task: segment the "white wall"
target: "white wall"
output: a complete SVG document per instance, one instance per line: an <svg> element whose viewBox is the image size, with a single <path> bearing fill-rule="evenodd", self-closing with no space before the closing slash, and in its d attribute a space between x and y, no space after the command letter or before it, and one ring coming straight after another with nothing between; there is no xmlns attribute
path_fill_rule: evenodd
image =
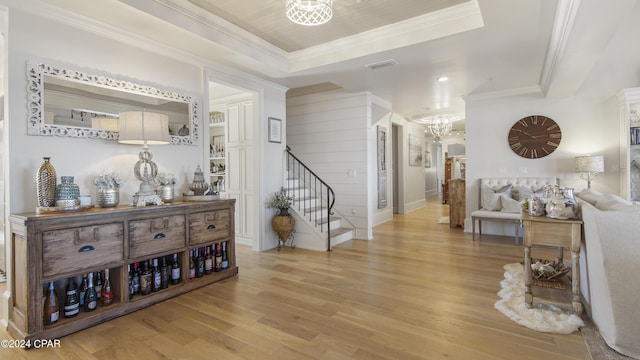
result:
<svg viewBox="0 0 640 360"><path fill-rule="evenodd" d="M332 187L336 194L335 209L356 227L356 238L368 239L371 226L368 216L368 183L367 179L368 169L368 136L367 93L350 94L342 90L335 90L292 97L287 97L287 143L291 148L293 153L315 173Z"/></svg>
<svg viewBox="0 0 640 360"><path fill-rule="evenodd" d="M408 144L409 132L422 141L425 128L411 123L396 114L384 113L391 105L369 93L349 93L343 90L328 91L289 97L287 99L288 120L287 125L287 143L295 154L317 174L331 185L336 193L336 209L356 227L356 239L371 239L373 235L373 226L392 219L393 183L391 147L392 124L400 124L404 130L402 140L404 144ZM400 153L403 192L401 197L405 213L425 206L424 195L425 185L424 165L416 166L408 166L408 149L404 145ZM386 208L377 209L377 124L387 127L387 143L388 181L387 194L388 204Z"/></svg>
<svg viewBox="0 0 640 360"><path fill-rule="evenodd" d="M422 152L424 157L424 126L410 122L397 114L394 113L391 119L392 124L400 125L403 130L401 142L402 142L398 148L398 159L403 162L397 167L401 172L398 177L401 182L399 189L402 189L399 196L401 204L398 208L399 213L404 214L417 210L426 206L425 193L425 179L424 158L419 166L409 166L409 139L410 135L415 136L422 148Z"/></svg>
<svg viewBox="0 0 640 360"><path fill-rule="evenodd" d="M613 97L604 95L596 99L580 94L570 98L558 99L545 99L541 97L525 97L525 96L478 101L467 101L466 182L467 219L464 229L471 231L470 213L479 207L479 179L486 177L558 177L562 186L575 188L576 192L586 187L586 182L580 179L578 174L574 172L574 157L588 153L605 155L605 170L591 186L598 191L615 193L619 193L618 170L618 143L617 106ZM540 159L526 159L518 156L508 147L507 134L512 124L526 115L545 115L556 121L562 130L562 139L560 145L554 153ZM489 233L510 234L512 230L496 226L496 230L491 229L492 224L487 223L486 230L483 223L483 232Z"/></svg>

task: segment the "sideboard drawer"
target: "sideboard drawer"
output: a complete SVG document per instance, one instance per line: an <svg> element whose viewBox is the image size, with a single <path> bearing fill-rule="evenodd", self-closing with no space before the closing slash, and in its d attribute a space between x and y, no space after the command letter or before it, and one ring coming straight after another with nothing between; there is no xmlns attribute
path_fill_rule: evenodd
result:
<svg viewBox="0 0 640 360"><path fill-rule="evenodd" d="M140 220L134 220L129 222L129 258L136 258L166 251L185 246L186 240L185 215L176 215Z"/></svg>
<svg viewBox="0 0 640 360"><path fill-rule="evenodd" d="M229 209L223 209L221 210L209 211L190 214L189 220L190 240L190 245L195 245L207 242L226 239L231 236L231 214Z"/></svg>
<svg viewBox="0 0 640 360"><path fill-rule="evenodd" d="M49 231L42 231L42 268L44 277L56 276L61 277L66 274L77 274L85 271L89 268L94 268L100 266L105 266L111 263L124 260L124 226L122 222Z"/></svg>

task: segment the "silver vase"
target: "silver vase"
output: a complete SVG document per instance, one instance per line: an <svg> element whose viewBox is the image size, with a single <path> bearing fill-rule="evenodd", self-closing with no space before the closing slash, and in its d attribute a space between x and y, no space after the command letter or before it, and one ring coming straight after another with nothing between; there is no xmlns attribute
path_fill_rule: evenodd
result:
<svg viewBox="0 0 640 360"><path fill-rule="evenodd" d="M172 185L159 185L156 189L156 194L160 197L163 202L170 202L174 200L174 186Z"/></svg>
<svg viewBox="0 0 640 360"><path fill-rule="evenodd" d="M119 188L98 188L97 195L96 204L100 207L107 208L112 207L116 207L119 203Z"/></svg>

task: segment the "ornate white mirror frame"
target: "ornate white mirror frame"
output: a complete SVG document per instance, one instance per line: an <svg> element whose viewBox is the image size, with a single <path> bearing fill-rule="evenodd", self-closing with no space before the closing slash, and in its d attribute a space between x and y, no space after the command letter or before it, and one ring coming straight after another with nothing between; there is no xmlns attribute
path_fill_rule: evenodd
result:
<svg viewBox="0 0 640 360"><path fill-rule="evenodd" d="M190 128L184 129L172 129L177 135L171 135L171 144L196 145L199 138L198 102L191 96L172 91L115 79L100 75L94 75L70 69L63 68L41 63L27 62L27 78L28 134L32 135L98 139L109 140L117 140L119 136L118 130L56 124L51 121L45 121L45 80L54 78L56 82L63 82L65 87L78 87L78 91L89 89L89 93L101 89L107 89L111 96L120 99L130 107L138 103L138 108L142 106L147 110L153 109L155 104L171 105L173 103L184 104L188 108L186 116ZM75 109L69 109L73 118L73 112L81 110ZM102 113L89 111L92 116ZM65 94L65 96L73 97L73 94Z"/></svg>

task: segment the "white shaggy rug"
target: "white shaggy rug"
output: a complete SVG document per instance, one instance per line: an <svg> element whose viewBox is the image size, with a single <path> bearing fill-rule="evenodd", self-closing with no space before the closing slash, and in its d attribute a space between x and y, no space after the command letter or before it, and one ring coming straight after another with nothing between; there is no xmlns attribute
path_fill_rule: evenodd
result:
<svg viewBox="0 0 640 360"><path fill-rule="evenodd" d="M517 263L504 265L505 272L504 279L501 283L502 290L498 291L498 296L502 299L495 303L494 307L506 316L519 324L531 329L542 332L566 334L570 334L577 330L585 325L580 317L572 313L551 305L534 304L534 308L530 309L526 308L524 300L524 293L525 289L523 268L521 264Z"/></svg>

